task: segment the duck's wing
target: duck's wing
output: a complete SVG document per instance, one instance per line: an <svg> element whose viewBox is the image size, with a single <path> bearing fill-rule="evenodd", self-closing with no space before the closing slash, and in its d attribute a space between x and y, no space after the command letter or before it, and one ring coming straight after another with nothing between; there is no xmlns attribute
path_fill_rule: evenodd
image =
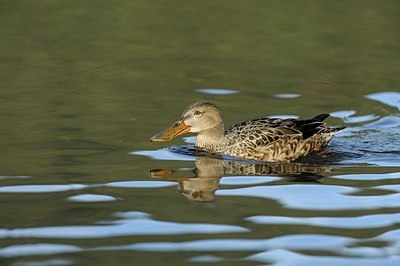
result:
<svg viewBox="0 0 400 266"><path fill-rule="evenodd" d="M227 145L233 147L240 146L253 147L261 146L265 146L280 139L285 138L292 137L301 138L302 133L296 129L292 128L292 122L290 125L286 125L282 119L268 118L261 118L247 121L233 125L230 129L227 130L225 135L226 137Z"/></svg>
<svg viewBox="0 0 400 266"><path fill-rule="evenodd" d="M306 139L316 134L325 130L326 128L325 124L322 121L329 115L323 114L310 119L304 120L272 118L263 118L246 121L234 125L226 131L226 136L233 141L249 141L254 143L258 146L262 145L263 146L283 138L287 138Z"/></svg>

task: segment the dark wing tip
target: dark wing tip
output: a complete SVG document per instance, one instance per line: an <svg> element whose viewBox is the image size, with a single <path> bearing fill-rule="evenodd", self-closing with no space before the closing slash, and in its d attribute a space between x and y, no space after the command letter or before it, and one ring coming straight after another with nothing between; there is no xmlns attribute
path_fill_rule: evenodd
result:
<svg viewBox="0 0 400 266"><path fill-rule="evenodd" d="M328 114L320 114L316 116L311 119L314 120L321 122L325 120L325 119L331 115Z"/></svg>

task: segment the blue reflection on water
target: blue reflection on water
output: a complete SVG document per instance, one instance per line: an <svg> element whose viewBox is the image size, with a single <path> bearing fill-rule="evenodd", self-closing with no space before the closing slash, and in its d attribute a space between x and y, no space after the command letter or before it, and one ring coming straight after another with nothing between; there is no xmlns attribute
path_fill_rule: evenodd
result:
<svg viewBox="0 0 400 266"><path fill-rule="evenodd" d="M283 265L310 265L306 263L316 263L315 266L319 263L325 262L329 265L338 265L334 263L343 262L339 265L359 265L359 263L364 263L361 265L397 265L393 262L398 262L400 253L398 247L400 247L400 229L386 232L376 237L368 239L357 239L342 236L309 234L287 235L273 238L263 239L210 239L179 242L142 242L126 245L102 246L83 248L71 245L43 243L39 244L32 244L16 245L0 248L0 256L7 257L38 255L47 255L59 253L65 253L89 251L105 251L128 250L155 252L190 252L239 251L262 251L243 259L265 262L278 262ZM298 253L306 250L321 250L335 253L345 257L329 256L311 256ZM216 262L224 259L210 255L193 256L190 260L200 262ZM148 214L137 212L129 212L127 213L120 213L121 216L134 217L148 217ZM387 246L379 247L371 247L367 245L369 241L387 241ZM280 256L285 254L289 256ZM363 246L365 242L367 246Z"/></svg>
<svg viewBox="0 0 400 266"><path fill-rule="evenodd" d="M369 99L375 100L390 106L395 107L399 110L400 110L400 93L398 92L394 92L388 91L390 92L382 92L370 94L366 95L365 97Z"/></svg>
<svg viewBox="0 0 400 266"><path fill-rule="evenodd" d="M305 250L310 249L329 250L334 248L335 249L353 243L353 239L349 237L326 235L289 235L267 239L212 239L198 240L183 242L158 242L138 243L121 247L127 249L145 251L169 252L178 251L258 251L273 248L279 248Z"/></svg>
<svg viewBox="0 0 400 266"><path fill-rule="evenodd" d="M335 228L358 229L370 228L383 227L390 226L400 222L400 213L392 213L390 214L381 214L369 215L354 217L296 217L274 216L253 216L246 219L254 223L259 224L282 224L303 225L310 226L331 227Z"/></svg>
<svg viewBox="0 0 400 266"><path fill-rule="evenodd" d="M204 93L204 94L219 95L227 95L239 93L240 92L236 90L224 89L219 89L209 88L205 88L203 89L198 89L197 92Z"/></svg>
<svg viewBox="0 0 400 266"><path fill-rule="evenodd" d="M108 187L131 188L160 188L174 186L176 185L175 182L163 181L158 181L154 180L152 181L122 181L112 182L104 184L97 184L91 185L75 184L53 185L26 185L6 186L0 187L0 193L49 193L69 191L76 190L82 190L88 188L103 187L101 186ZM97 196L100 197L100 195ZM88 198L88 196L85 197Z"/></svg>
<svg viewBox="0 0 400 266"><path fill-rule="evenodd" d="M346 265L351 266L355 265L372 266L393 266L398 265L400 257L398 256L374 258L334 257L335 256L317 256L303 255L298 253L280 249L274 249L267 251L263 252L250 256L245 259L268 263L280 263L275 265L286 266L297 266L320 265L329 266ZM371 249L363 250L364 254L368 254L365 252Z"/></svg>
<svg viewBox="0 0 400 266"><path fill-rule="evenodd" d="M74 190L80 190L88 187L90 186L79 184L67 184L63 185L26 185L10 186L6 186L0 187L0 193L39 193L58 192Z"/></svg>
<svg viewBox="0 0 400 266"><path fill-rule="evenodd" d="M0 256L5 257L25 256L38 255L48 255L60 253L78 252L84 250L79 247L72 245L61 244L49 243L39 243L37 244L28 244L14 245L10 246L0 249Z"/></svg>
<svg viewBox="0 0 400 266"><path fill-rule="evenodd" d="M387 195L371 196L353 196L348 194L359 191L354 188L341 186L310 184L303 185L301 184L292 184L288 185L262 186L257 186L234 189L221 189L215 193L220 196L229 196L256 197L276 200L288 208L315 210L340 210L363 209L371 209L395 207L400 207L400 193Z"/></svg>
<svg viewBox="0 0 400 266"><path fill-rule="evenodd" d="M167 187L176 186L176 182L164 181L158 181L152 180L154 181L120 181L108 183L104 184L103 186L107 187L126 188L160 188Z"/></svg>
<svg viewBox="0 0 400 266"><path fill-rule="evenodd" d="M118 198L111 196L106 195L88 194L79 194L81 195L77 195L69 197L68 200L78 202L107 202L114 201L118 200Z"/></svg>
<svg viewBox="0 0 400 266"><path fill-rule="evenodd" d="M274 94L273 97L277 98L286 99L290 99L297 98L301 96L300 94L292 93L281 93L277 94Z"/></svg>
<svg viewBox="0 0 400 266"><path fill-rule="evenodd" d="M400 179L400 172L395 172L394 173L390 173L370 174L357 174L337 175L333 177L335 178L347 180L377 180L396 179Z"/></svg>
<svg viewBox="0 0 400 266"><path fill-rule="evenodd" d="M132 215L132 212L128 212L127 216L121 215L121 213L116 213L119 219L114 221L110 221L105 225L59 226L50 226L30 228L6 229L0 229L0 238L25 238L30 237L53 238L95 238L136 235L169 235L192 234L236 233L246 232L249 230L241 226L217 224L197 223L186 223L159 221L151 219L150 216L137 213L140 215Z"/></svg>
<svg viewBox="0 0 400 266"><path fill-rule="evenodd" d="M221 179L219 183L222 185L249 185L260 184L274 181L282 179L280 177L266 176L228 176L221 178Z"/></svg>
<svg viewBox="0 0 400 266"><path fill-rule="evenodd" d="M172 152L168 149L164 149L156 150L151 150L135 151L130 153L130 154L137 155L147 156L153 159L160 160L179 160L194 161L195 157L178 153Z"/></svg>

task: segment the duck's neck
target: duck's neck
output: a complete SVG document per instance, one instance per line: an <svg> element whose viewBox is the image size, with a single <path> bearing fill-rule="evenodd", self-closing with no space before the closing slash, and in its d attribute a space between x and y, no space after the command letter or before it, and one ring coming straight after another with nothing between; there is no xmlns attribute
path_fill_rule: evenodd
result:
<svg viewBox="0 0 400 266"><path fill-rule="evenodd" d="M196 141L196 147L203 149L210 152L215 152L219 153L221 148L223 144L225 132L224 134L224 128L223 123L220 123L220 124L208 129L198 133Z"/></svg>

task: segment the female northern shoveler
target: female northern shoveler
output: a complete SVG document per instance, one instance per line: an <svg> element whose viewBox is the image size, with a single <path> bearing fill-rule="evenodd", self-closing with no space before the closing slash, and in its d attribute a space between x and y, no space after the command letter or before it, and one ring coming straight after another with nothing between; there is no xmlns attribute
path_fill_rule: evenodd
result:
<svg viewBox="0 0 400 266"><path fill-rule="evenodd" d="M213 154L228 155L247 160L255 160L271 162L288 162L293 161L302 156L307 155L313 151L318 151L322 150L336 133L344 128L328 128L322 121L326 119L329 115L325 114L318 115L313 118L305 120L272 118L263 118L245 121L234 125L225 132L222 118L218 106L209 102L196 102L187 107L179 121L151 138L151 141L169 141L176 137L190 132L197 134L196 147L200 149Z"/></svg>

